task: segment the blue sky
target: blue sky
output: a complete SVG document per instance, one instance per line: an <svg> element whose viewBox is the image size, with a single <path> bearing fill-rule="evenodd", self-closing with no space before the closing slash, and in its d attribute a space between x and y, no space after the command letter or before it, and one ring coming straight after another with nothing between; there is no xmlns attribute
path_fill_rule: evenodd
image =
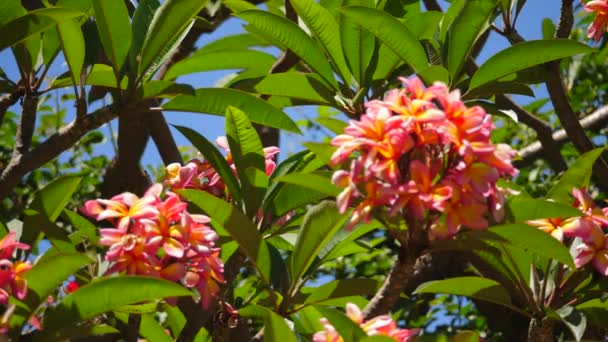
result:
<svg viewBox="0 0 608 342"><path fill-rule="evenodd" d="M517 28L525 39L538 39L542 37L541 24L542 20L547 17L556 22L559 15L559 5L558 1L536 0L529 0L526 4L518 20ZM165 117L170 124L189 126L211 139L224 134L224 119L218 116L173 112L166 112ZM240 20L234 18L228 20L213 33L202 36L196 45L201 46L223 37L244 31L243 27L244 23ZM204 87L213 87L220 79L234 71L223 71L221 72L207 72L189 75L178 80L182 82L192 84L195 88ZM492 32L486 47L479 56L479 61L483 62L497 52L509 46L508 42L503 38ZM281 146L282 151L281 158L300 149L299 143L311 139L307 136L301 137L292 135L286 136L282 133ZM8 49L0 53L0 65L13 81L17 79L18 72L13 61L13 57ZM290 108L285 111L295 120L316 116L316 106ZM154 145L150 142L142 159L142 165L160 165L161 161ZM111 143L108 139L105 143L98 145L96 152L102 154L113 155L114 151ZM67 66L62 61L56 61L48 75L57 75L67 71ZM173 129L178 146L189 145L188 141ZM537 96L545 97L546 92L543 86L535 90ZM100 129L107 137L111 136L108 124ZM530 101L529 98L518 97L517 100L524 102ZM116 119L112 123L116 133ZM72 112L71 105L67 103L66 107ZM19 108L14 106L13 111L19 112ZM71 120L73 113L65 119ZM446 1L441 3L446 8ZM271 51L277 52L275 48Z"/></svg>

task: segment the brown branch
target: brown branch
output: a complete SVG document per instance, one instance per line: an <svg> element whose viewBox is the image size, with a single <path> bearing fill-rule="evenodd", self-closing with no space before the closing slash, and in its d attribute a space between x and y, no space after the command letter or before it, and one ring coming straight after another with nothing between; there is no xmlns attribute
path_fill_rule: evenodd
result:
<svg viewBox="0 0 608 342"><path fill-rule="evenodd" d="M69 124L63 127L56 133L51 136L41 144L33 149L22 155L18 162L9 164L1 173L0 178L0 199L5 198L19 182L25 174L47 163L72 146L89 131L96 129L116 117L118 112L118 106L114 105L110 105L97 110L81 119L76 119ZM127 108L124 112L128 112Z"/></svg>
<svg viewBox="0 0 608 342"><path fill-rule="evenodd" d="M591 114L580 120L581 125L585 131L597 131L607 126L608 126L608 106L605 106L598 109ZM529 165L543 154L543 147L540 142L535 142L519 150L518 153L522 160L516 161L518 167L523 167ZM557 145L561 146L568 141L568 136L565 130L562 129L552 133L553 140Z"/></svg>
<svg viewBox="0 0 608 342"><path fill-rule="evenodd" d="M363 311L363 315L366 320L382 314L387 314L398 300L400 295L405 287L408 283L410 277L414 270L416 259L410 257L405 253L400 253L396 262L384 281L382 286L373 297Z"/></svg>
<svg viewBox="0 0 608 342"><path fill-rule="evenodd" d="M162 113L149 113L149 117L146 122L151 136L161 156L163 162L166 166L172 163L178 163L182 164L183 162L180 152L165 119Z"/></svg>
<svg viewBox="0 0 608 342"><path fill-rule="evenodd" d="M573 26L574 21L573 10L573 0L562 0L562 4L560 14L560 18L556 30L554 38L564 38L564 39L569 37Z"/></svg>
<svg viewBox="0 0 608 342"><path fill-rule="evenodd" d="M17 129L16 138L12 159L18 160L23 154L27 153L31 145L33 135L35 127L36 118L37 112L38 98L37 94L27 90L23 97L22 104L22 110L20 123Z"/></svg>

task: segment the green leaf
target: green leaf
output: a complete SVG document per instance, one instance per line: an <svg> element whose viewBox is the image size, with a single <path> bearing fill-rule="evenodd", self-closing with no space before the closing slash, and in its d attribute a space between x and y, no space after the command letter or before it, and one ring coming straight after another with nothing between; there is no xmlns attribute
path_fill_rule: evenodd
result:
<svg viewBox="0 0 608 342"><path fill-rule="evenodd" d="M264 341L273 341L296 342L298 341L292 330L286 322L284 318L262 306L256 305L249 305L238 310L240 316L245 317L260 318L264 320Z"/></svg>
<svg viewBox="0 0 608 342"><path fill-rule="evenodd" d="M71 253L73 254L57 254L48 258L44 258L33 266L25 275L25 278L28 282L28 292L26 298L22 301L25 305L22 310L17 310L11 319L10 325L12 329L18 329L28 322L31 315L38 307L42 303L46 301L47 297L71 275L84 266L93 262L90 258L81 254Z"/></svg>
<svg viewBox="0 0 608 342"><path fill-rule="evenodd" d="M453 0L443 16L443 18L440 23L439 42L446 42L448 31L452 24L459 14L466 3L466 0Z"/></svg>
<svg viewBox="0 0 608 342"><path fill-rule="evenodd" d="M41 342L50 341L68 341L81 339L87 337L116 334L116 339L119 337L120 331L111 326L103 324L97 324L93 325L79 325L66 327L59 330L51 331L47 329L36 331L32 336L32 340Z"/></svg>
<svg viewBox="0 0 608 342"><path fill-rule="evenodd" d="M174 55L175 51L179 48L181 44L189 33L196 21L192 19L187 26L183 29L181 33L168 42L159 53L152 61L150 65L146 70L142 70L142 74L139 76L144 82L149 80L156 72L170 57Z"/></svg>
<svg viewBox="0 0 608 342"><path fill-rule="evenodd" d="M124 0L92 0L95 16L95 20L103 48L113 67L116 75L118 75L122 67L129 52L131 41L131 32L129 15Z"/></svg>
<svg viewBox="0 0 608 342"><path fill-rule="evenodd" d="M347 7L342 9L342 13L347 17L353 20L371 32L390 48L409 65L417 72L423 71L428 65L426 54L424 48L413 33L403 24L398 20L387 13L379 10L358 6Z"/></svg>
<svg viewBox="0 0 608 342"><path fill-rule="evenodd" d="M594 325L605 328L608 328L608 321L604 318L608 317L608 299L604 298L604 299L597 298L585 302L576 306L577 310L584 313L588 320Z"/></svg>
<svg viewBox="0 0 608 342"><path fill-rule="evenodd" d="M342 46L340 38L340 30L339 26L330 12L319 4L312 0L292 0L291 3L299 16L304 22L311 32L321 43L326 53L330 58L333 64L344 81L348 84L351 79L351 75L347 66L345 58L342 51Z"/></svg>
<svg viewBox="0 0 608 342"><path fill-rule="evenodd" d="M327 319L332 326L333 326L343 339L345 341L358 341L367 336L367 334L355 323L342 313L334 309L330 309L326 307L320 306L313 307L320 312L323 317Z"/></svg>
<svg viewBox="0 0 608 342"><path fill-rule="evenodd" d="M57 24L83 15L80 11L62 8L47 8L33 11L7 22L0 27L0 51L10 46L12 46L28 38L54 28Z"/></svg>
<svg viewBox="0 0 608 342"><path fill-rule="evenodd" d="M525 224L509 224L490 227L487 232L495 234L509 242L509 243L522 248L542 258L552 258L574 269L574 264L571 256L567 248L557 240L550 235L534 227L529 226Z"/></svg>
<svg viewBox="0 0 608 342"><path fill-rule="evenodd" d="M46 259L42 262L37 263L25 274L25 278L28 282L29 292L24 302L34 310L39 304L46 300L48 295L52 293L62 282L67 280L69 276L73 274L84 266L93 262L87 255L71 253L73 254L58 254Z"/></svg>
<svg viewBox="0 0 608 342"><path fill-rule="evenodd" d="M542 33L543 39L552 39L554 36L556 29L555 25L551 19L549 18L544 18L542 22Z"/></svg>
<svg viewBox="0 0 608 342"><path fill-rule="evenodd" d="M529 220L548 218L555 218L559 217L564 218L582 216L581 212L572 206L556 202L540 200L526 197L513 197L508 200L508 205L512 214L513 214L515 222L523 222Z"/></svg>
<svg viewBox="0 0 608 342"><path fill-rule="evenodd" d="M318 287L310 288L303 288L302 293L310 292L303 303L306 305L322 305L326 302L338 298L345 297L358 296L373 295L378 288L379 283L375 280L367 278L356 278L352 279L341 279L333 281Z"/></svg>
<svg viewBox="0 0 608 342"><path fill-rule="evenodd" d="M211 51L207 53L197 53L178 62L171 67L165 76L166 79L172 79L182 75L213 70L236 69L252 69L259 68L263 69L267 72L276 61L273 56L263 52L254 50L237 50L233 49L228 51Z"/></svg>
<svg viewBox="0 0 608 342"><path fill-rule="evenodd" d="M297 126L283 111L252 95L242 91L231 89L207 88L201 88L196 90L195 96L185 95L180 95L163 105L164 110L205 113L219 115L224 115L228 107L231 106L247 111L250 120L256 123L300 134L302 133Z"/></svg>
<svg viewBox="0 0 608 342"><path fill-rule="evenodd" d="M298 185L307 188L312 189L320 193L335 197L341 192L341 189L332 184L331 179L331 173L322 173L318 172L316 173L291 173L283 176L277 179L277 181L282 182Z"/></svg>
<svg viewBox="0 0 608 342"><path fill-rule="evenodd" d="M348 123L342 120L333 118L331 117L319 117L314 120L337 135L339 134L343 134L345 128L347 127Z"/></svg>
<svg viewBox="0 0 608 342"><path fill-rule="evenodd" d="M266 242L263 240L256 227L245 214L225 201L206 192L195 190L180 190L179 193L205 212L211 217L213 221L222 226L231 236L234 240L238 242L239 246L256 268L266 283L269 283L271 269L270 254Z"/></svg>
<svg viewBox="0 0 608 342"><path fill-rule="evenodd" d="M191 23L191 19L201 11L209 0L165 0L161 6L156 12L145 37L142 48L139 74L142 75L152 66L155 60L171 42L181 35Z"/></svg>
<svg viewBox="0 0 608 342"><path fill-rule="evenodd" d="M308 142L302 144L316 155L324 164L329 164L332 155L336 150L337 148L327 143L321 143Z"/></svg>
<svg viewBox="0 0 608 342"><path fill-rule="evenodd" d="M99 233L96 226L87 219L81 216L77 213L67 209L63 209L63 214L64 218L79 232L74 233L86 238L93 243L97 243L99 240Z"/></svg>
<svg viewBox="0 0 608 342"><path fill-rule="evenodd" d="M268 178L265 172L265 160L262 143L256 131L245 113L240 110L233 107L229 106L226 113L226 134L232 157L243 188L243 197L247 215L252 218L256 215L264 196L268 183ZM247 176L251 175L262 178L255 182Z"/></svg>
<svg viewBox="0 0 608 342"><path fill-rule="evenodd" d="M172 97L185 94L188 95L195 95L195 89L191 85L187 84L182 84L167 80L152 80L144 83L142 89L143 93L142 98Z"/></svg>
<svg viewBox="0 0 608 342"><path fill-rule="evenodd" d="M203 136L188 127L178 126L173 126L191 142L196 149L202 153L205 158L218 173L223 181L232 197L237 203L241 203L242 199L242 195L239 182L225 158L217 149L214 145Z"/></svg>
<svg viewBox="0 0 608 342"><path fill-rule="evenodd" d="M346 16L342 15L340 24L339 26L343 53L356 82L362 87L366 84L367 71L373 56L376 42L374 36L367 30L363 26L358 24L355 20ZM374 1L370 0L347 0L341 5L355 5L364 6L370 8L374 8ZM348 79L346 84L350 83Z"/></svg>
<svg viewBox="0 0 608 342"><path fill-rule="evenodd" d="M116 75L111 67L103 64L95 64L92 68L87 77L86 81L86 85L90 85L114 88L118 87L117 86ZM63 77L65 78L60 78L54 81L51 86L51 89L55 89L72 85L73 81L71 77ZM127 89L128 81L126 77L122 79L120 86L121 89ZM76 79L77 84L80 84L80 79Z"/></svg>
<svg viewBox="0 0 608 342"><path fill-rule="evenodd" d="M73 193L77 190L82 179L82 176L76 176L70 175L58 178L45 186L44 188L38 191L33 202L29 207L47 215L50 220L54 222L72 197Z"/></svg>
<svg viewBox="0 0 608 342"><path fill-rule="evenodd" d="M471 52L476 41L487 28L489 20L493 14L497 4L496 0L470 0L465 3L464 7L454 21L448 33L448 50L447 65L452 80L457 80L461 70Z"/></svg>
<svg viewBox="0 0 608 342"><path fill-rule="evenodd" d="M348 217L339 213L338 209L334 201L323 201L314 207L308 210L301 225L300 230L291 259L290 271L293 284L297 284L306 272L323 247L339 229L343 229L343 225Z"/></svg>
<svg viewBox="0 0 608 342"><path fill-rule="evenodd" d="M155 318L153 314L142 314L139 329L139 334L143 337L150 342L170 342L174 340L167 334L164 329ZM128 324L129 314L123 312L119 312L115 311L114 314L117 318L125 324Z"/></svg>
<svg viewBox="0 0 608 342"><path fill-rule="evenodd" d="M478 277L457 277L442 280L426 282L418 287L413 294L427 293L444 294L450 294L464 296L479 300L483 300L510 308L512 307L511 300L508 292L497 282L490 279Z"/></svg>
<svg viewBox="0 0 608 342"><path fill-rule="evenodd" d="M584 44L568 39L555 39L553 40L537 40L520 43L501 51L487 60L478 70L473 76L469 86L469 90L477 88L485 84L499 79L510 74L547 62L579 54L592 52L593 49Z"/></svg>
<svg viewBox="0 0 608 342"><path fill-rule="evenodd" d="M333 76L333 71L327 59L314 40L298 27L298 25L285 18L265 11L255 10L249 10L237 13L237 16L248 22L246 29L251 29L260 34L265 38L283 48L291 50L295 54L321 75L330 86L337 87L336 81Z"/></svg>
<svg viewBox="0 0 608 342"><path fill-rule="evenodd" d="M335 105L334 95L336 94L326 86L317 74L308 74L296 72L286 72L273 74L257 78L243 80L236 83L232 86L239 89L260 94L289 97L290 98L303 100L309 103L324 105Z"/></svg>
<svg viewBox="0 0 608 342"><path fill-rule="evenodd" d="M66 60L71 72L74 84L79 83L81 73L84 62L85 52L85 41L79 23L75 20L66 20L58 25L57 27Z"/></svg>
<svg viewBox="0 0 608 342"><path fill-rule="evenodd" d="M93 318L98 315L126 305L168 297L191 296L190 291L181 285L163 279L140 276L118 276L116 277L102 278L84 286L67 296L57 306L47 310L45 316L45 329L54 330L85 320Z"/></svg>
<svg viewBox="0 0 608 342"><path fill-rule="evenodd" d="M498 94L514 94L523 95L531 97L534 97L534 93L532 89L527 84L519 82L507 81L495 81L486 84L467 93L463 97L463 99L486 98L490 98Z"/></svg>
<svg viewBox="0 0 608 342"><path fill-rule="evenodd" d="M132 24L132 42L130 50L130 63L132 70L137 70L138 58L141 58L141 51L148 31L155 14L160 6L161 5L159 0L143 0L138 1L138 5L133 15Z"/></svg>
<svg viewBox="0 0 608 342"><path fill-rule="evenodd" d="M53 223L61 213L78 187L82 179L80 176L64 176L54 180L36 193L34 199L28 208L24 213L24 226L26 227L21 238L22 242L32 245L39 236L40 232L44 232L53 244L57 243L60 248L64 251L71 251L75 250L64 231Z"/></svg>
<svg viewBox="0 0 608 342"><path fill-rule="evenodd" d="M570 195L574 187L580 188L588 186L590 181L593 165L603 152L605 148L598 148L585 153L579 157L577 159L560 178L559 180L548 193L546 197L562 203L569 204L572 202Z"/></svg>
<svg viewBox="0 0 608 342"><path fill-rule="evenodd" d="M241 51L248 48L258 46L269 46L269 43L260 37L250 33L229 35L213 41L201 47L201 48L194 52L193 56L201 54L206 54L210 52L223 51L225 50L230 51L235 51L235 49Z"/></svg>

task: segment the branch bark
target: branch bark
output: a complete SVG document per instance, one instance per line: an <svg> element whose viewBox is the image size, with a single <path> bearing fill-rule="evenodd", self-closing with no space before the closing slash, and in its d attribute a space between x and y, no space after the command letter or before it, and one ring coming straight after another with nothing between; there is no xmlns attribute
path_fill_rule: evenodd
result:
<svg viewBox="0 0 608 342"><path fill-rule="evenodd" d="M0 125L2 125L5 114L9 107L10 107L15 104L19 100L21 96L21 92L17 91L14 92L9 94L7 94L0 96Z"/></svg>
<svg viewBox="0 0 608 342"><path fill-rule="evenodd" d="M580 122L581 125L585 131L597 131L607 126L608 126L608 106L605 106L598 109L591 114L583 118ZM540 142L535 142L519 150L518 154L522 159L516 162L516 167L523 167L529 165L536 160L541 157L544 152L544 148ZM560 147L568 141L568 136L565 130L561 129L552 133L553 141Z"/></svg>
<svg viewBox="0 0 608 342"><path fill-rule="evenodd" d="M111 105L99 109L83 118L76 119L66 126L62 127L59 131L51 136L41 144L33 149L22 155L19 162L10 164L1 172L0 179L0 200L6 197L19 182L24 175L36 168L40 167L53 159L76 143L81 138L90 131L98 128L116 117L120 108L116 105ZM128 112L128 108L125 108L125 112Z"/></svg>

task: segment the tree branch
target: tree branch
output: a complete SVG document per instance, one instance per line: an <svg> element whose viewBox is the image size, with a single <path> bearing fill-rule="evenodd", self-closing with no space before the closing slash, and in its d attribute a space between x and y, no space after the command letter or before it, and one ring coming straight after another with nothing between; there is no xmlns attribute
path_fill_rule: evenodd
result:
<svg viewBox="0 0 608 342"><path fill-rule="evenodd" d="M605 106L598 109L589 115L580 120L581 125L585 131L597 131L607 126L608 126L608 106ZM518 154L522 159L516 162L516 167L524 167L531 164L532 162L541 157L544 152L542 144L539 142L535 142L519 150ZM557 145L561 146L568 141L568 136L565 130L562 129L552 133L553 140Z"/></svg>
<svg viewBox="0 0 608 342"><path fill-rule="evenodd" d="M92 113L81 119L76 119L69 124L63 127L56 133L51 136L41 144L33 149L22 155L18 162L9 164L1 173L0 178L0 200L6 197L19 182L25 174L47 163L72 146L81 138L90 131L98 128L116 117L118 113L119 107L113 104L99 109ZM125 108L125 112L129 112L129 108Z"/></svg>
<svg viewBox="0 0 608 342"><path fill-rule="evenodd" d="M7 94L0 96L0 125L2 125L5 114L7 112L8 108L15 104L19 100L21 96L21 92L19 91L15 91L15 92L8 94Z"/></svg>

